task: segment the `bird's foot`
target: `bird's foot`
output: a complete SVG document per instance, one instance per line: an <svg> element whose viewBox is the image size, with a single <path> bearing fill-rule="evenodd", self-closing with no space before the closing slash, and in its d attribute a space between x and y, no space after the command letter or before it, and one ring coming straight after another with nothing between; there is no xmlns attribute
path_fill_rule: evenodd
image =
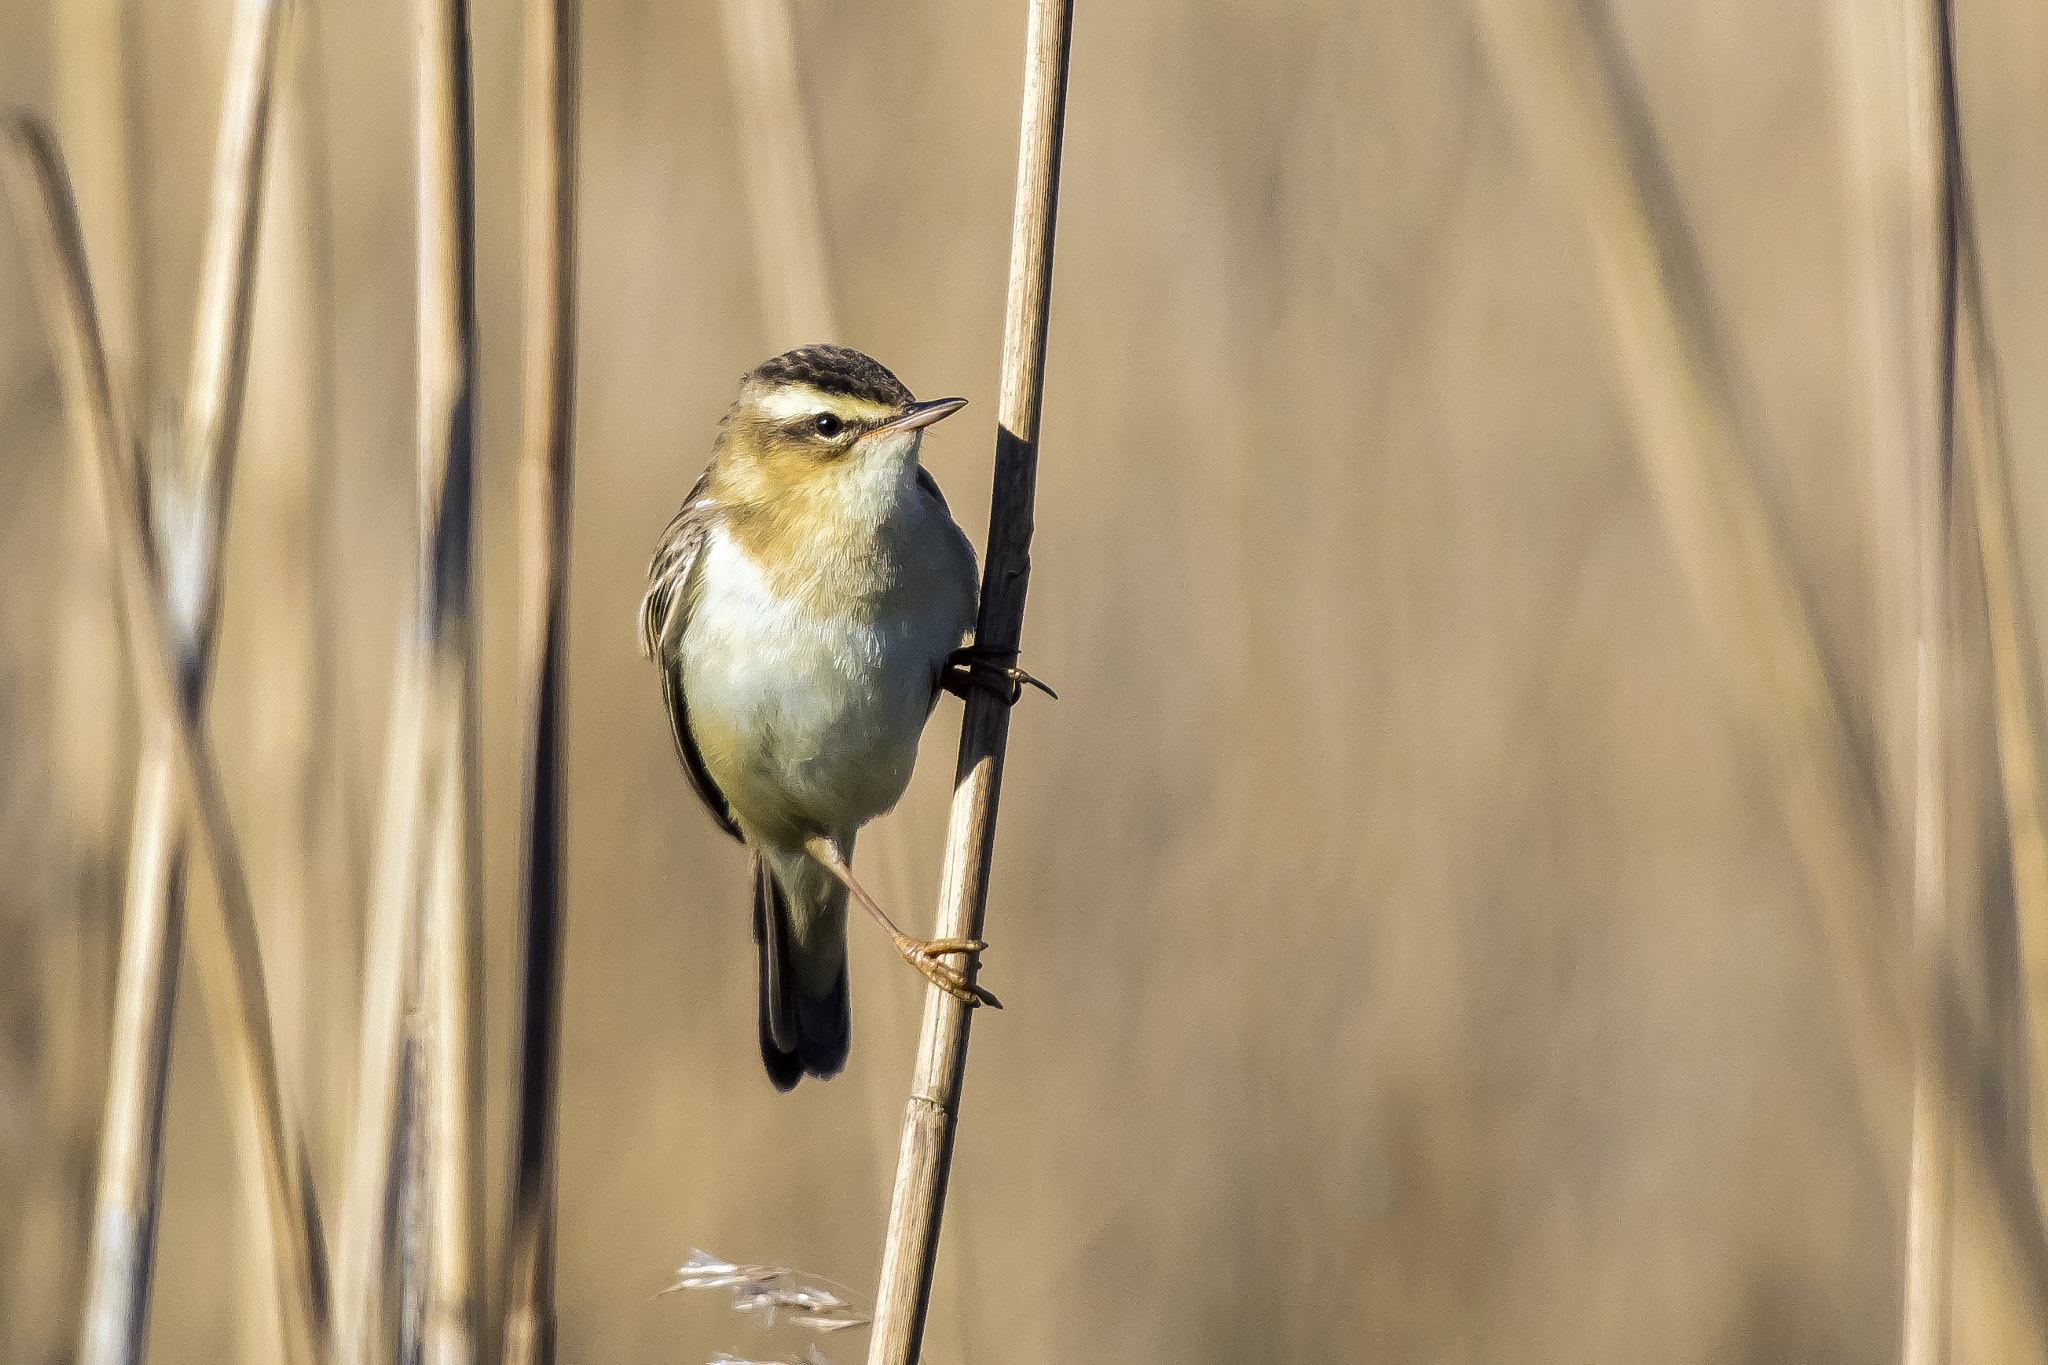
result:
<svg viewBox="0 0 2048 1365"><path fill-rule="evenodd" d="M987 947L979 940L960 938L921 940L893 931L892 936L899 953L933 984L971 1007L982 1004L1001 1010L1002 1004L991 992L968 980L960 970L938 960L942 955L953 954L977 955Z"/></svg>
<svg viewBox="0 0 2048 1365"><path fill-rule="evenodd" d="M980 1004L1002 1009L1000 1001L990 992L968 980L964 971L937 960L947 954L977 955L988 946L980 940L965 938L916 939L902 932L855 878L835 840L819 835L805 842L806 851L846 886L852 896L889 933L899 953L928 980L971 1007Z"/></svg>
<svg viewBox="0 0 2048 1365"><path fill-rule="evenodd" d="M992 647L966 646L950 652L942 668L940 687L966 700L969 688L979 688L995 696L1006 705L1013 705L1020 699L1025 685L1037 688L1055 701L1059 698L1051 688L1016 665L1017 651Z"/></svg>

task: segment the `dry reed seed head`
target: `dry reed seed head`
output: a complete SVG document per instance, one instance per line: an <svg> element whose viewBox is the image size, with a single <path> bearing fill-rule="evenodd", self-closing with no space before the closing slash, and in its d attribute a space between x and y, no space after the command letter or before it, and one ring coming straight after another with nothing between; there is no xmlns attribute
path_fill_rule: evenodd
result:
<svg viewBox="0 0 2048 1365"><path fill-rule="evenodd" d="M768 1360L737 1356L721 1352L712 1357L707 1365L834 1365L813 1343L801 1359L793 1357L778 1357Z"/></svg>
<svg viewBox="0 0 2048 1365"><path fill-rule="evenodd" d="M759 1313L762 1327L772 1327L779 1313L786 1315L790 1323L823 1333L868 1325L871 1315L851 1301L848 1287L818 1276L780 1267L734 1264L694 1247L688 1260L677 1270L678 1278L664 1293L682 1290L731 1289L731 1310L740 1313Z"/></svg>

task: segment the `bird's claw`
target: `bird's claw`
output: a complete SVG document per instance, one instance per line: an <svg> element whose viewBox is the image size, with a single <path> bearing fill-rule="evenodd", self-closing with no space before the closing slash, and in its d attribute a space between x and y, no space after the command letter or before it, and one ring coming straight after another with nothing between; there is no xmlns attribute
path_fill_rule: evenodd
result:
<svg viewBox="0 0 2048 1365"><path fill-rule="evenodd" d="M942 955L954 953L977 954L986 949L986 943L976 939L950 938L919 940L898 933L894 938L898 950L908 962L936 986L971 1007L984 1004L997 1009L1002 1009L1001 1002L988 990L967 980L961 971L937 960Z"/></svg>
<svg viewBox="0 0 2048 1365"><path fill-rule="evenodd" d="M1024 686L1035 687L1054 700L1059 700L1055 691L1016 665L1017 651L977 646L967 646L950 652L945 661L940 678L940 686L965 700L970 688L979 688L995 696L1006 705L1014 705L1021 697Z"/></svg>

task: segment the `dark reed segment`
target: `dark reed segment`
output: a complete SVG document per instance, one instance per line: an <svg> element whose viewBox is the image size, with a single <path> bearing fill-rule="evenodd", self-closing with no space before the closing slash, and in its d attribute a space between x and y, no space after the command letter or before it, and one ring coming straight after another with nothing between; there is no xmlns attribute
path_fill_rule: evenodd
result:
<svg viewBox="0 0 2048 1365"><path fill-rule="evenodd" d="M2048 1148L2048 982L2048 813L2044 813L2043 747L2044 715L2034 620L2021 569L1997 361L1985 314L1970 218L1965 204L1959 218L1959 287L1956 344L1956 445L1980 553L1994 691L1994 716L2025 991L2029 1065L2025 1079L2030 1113L2028 1140L2038 1183Z"/></svg>
<svg viewBox="0 0 2048 1365"><path fill-rule="evenodd" d="M525 730L521 940L510 1198L503 1254L503 1355L506 1365L551 1365L556 1353L554 1294L557 1202L558 1106L563 966L566 934L565 867L564 673L575 371L575 224L579 35L578 0L529 0L525 17L524 133L525 146L524 421L520 492L521 562L519 669Z"/></svg>
<svg viewBox="0 0 2048 1365"><path fill-rule="evenodd" d="M429 1365L467 1365L480 1357L486 1325L482 1286L481 876L473 566L477 366L470 26L467 0L419 0L415 7L417 274L417 452L420 483L420 659L426 671L425 724L429 798L420 810L424 830L420 949L425 1201L429 1232L424 1356Z"/></svg>
<svg viewBox="0 0 2048 1365"><path fill-rule="evenodd" d="M162 1183L164 1122L178 966L182 951L184 876L182 840L168 815L176 801L166 739L150 733L137 783L117 971L109 1075L78 1357L83 1365L139 1365L146 1336Z"/></svg>
<svg viewBox="0 0 2048 1365"><path fill-rule="evenodd" d="M1948 413L1961 521L1974 536L1991 688L1993 737L2007 838L2015 936L2018 946L2017 1050L2006 1055L2008 1071L1998 1082L2024 1103L2009 1107L2022 1118L2007 1134L2013 1165L2031 1173L2031 1182L2012 1181L2039 1207L2042 1172L2048 1168L2048 1008L2048 819L2043 813L2044 715L2033 614L2021 565L1998 363L1985 304L1972 195L1962 149L1953 6L1941 5L1941 116L1946 155L1945 195L1952 242L1949 306L1951 378ZM2030 1324L2023 1304L2015 1316L2023 1334Z"/></svg>
<svg viewBox="0 0 2048 1365"><path fill-rule="evenodd" d="M1007 652L1019 648L1027 586L1072 10L1072 0L1031 0L1027 26L1023 110L1001 377L993 493L975 644ZM870 1345L869 1365L910 1365L919 1355L958 1114L971 1016L970 1007L935 986L927 994L911 1096L906 1110ZM1001 774L1009 723L1008 706L978 690L966 701L935 933L938 937L982 938Z"/></svg>

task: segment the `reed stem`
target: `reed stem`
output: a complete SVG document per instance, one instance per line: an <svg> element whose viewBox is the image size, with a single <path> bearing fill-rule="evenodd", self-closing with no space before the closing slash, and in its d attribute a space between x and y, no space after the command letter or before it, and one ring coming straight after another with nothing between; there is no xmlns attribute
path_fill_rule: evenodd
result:
<svg viewBox="0 0 2048 1365"><path fill-rule="evenodd" d="M1999 380L1966 205L1959 219L1959 284L1955 395L1958 447L1979 542L1993 679L1996 743L2008 830L2028 1035L2029 1143L2036 1175L2048 1167L2048 814L2044 814L2044 711L2033 620L2020 563Z"/></svg>
<svg viewBox="0 0 2048 1365"><path fill-rule="evenodd" d="M23 1219L12 1273L34 1273L57 1292L17 1290L26 1320L15 1323L14 1346L24 1359L55 1358L78 1337L83 1309L103 1287L125 1321L147 1311L128 1284L101 1283L92 1247L107 1141L149 1140L142 1122L117 1122L110 1109L113 1076L141 1074L159 1085L126 1093L145 1113L159 1114L167 1063L117 1056L123 1027L130 1045L169 1036L143 1020L115 1021L116 987L122 971L124 906L150 879L124 876L120 842L139 802L120 788L139 754L105 524L89 459L66 462L64 557L52 655L54 776L70 886L42 923L43 989L50 1122L60 1128L56 1170L22 1172L67 1205L58 1244L39 1219ZM89 258L96 264L114 401L130 403L141 388L137 228L130 151L135 126L132 7L117 0L74 0L51 11L58 127L69 145ZM155 1228L153 1188L117 1193L112 1204L133 1214L102 1225L110 1239L134 1239L112 1258L123 1267L146 1266ZM120 1169L150 1186L160 1178L160 1161L140 1153ZM171 991L122 1002L132 1009L161 1004L167 1029ZM135 970L160 957L160 945L143 941ZM136 846L128 863L155 851Z"/></svg>
<svg viewBox="0 0 2048 1365"><path fill-rule="evenodd" d="M975 640L982 647L1012 652L1019 647L1028 579L1059 173L1073 0L1031 0L1027 29L1022 127L1002 363L993 495ZM908 1365L919 1356L956 1126L971 1016L968 1006L935 986L928 990L910 1099L906 1109L869 1354L869 1365ZM966 701L935 933L940 937L982 938L998 801L1009 722L1008 707L978 691Z"/></svg>
<svg viewBox="0 0 2048 1365"><path fill-rule="evenodd" d="M420 481L421 657L427 671L427 755L432 797L422 808L426 875L422 936L427 1208L431 1210L425 1355L428 1365L467 1365L480 1357L482 1248L481 1081L481 909L473 595L473 530L476 366L473 165L469 14L466 0L418 0L416 12L418 287L417 450Z"/></svg>
<svg viewBox="0 0 2048 1365"><path fill-rule="evenodd" d="M1952 674L1947 326L1952 236L1945 189L1944 85L1939 0L1877 5L1844 0L1837 7L1844 71L1852 233L1859 264L1855 334L1864 340L1862 397L1875 507L1875 560L1881 665L1876 679L1879 751L1885 761L1883 793L1910 889L1912 958L1926 990L1936 989L1951 959L1951 869L1975 868L1971 848L1948 848L1953 821L1948 779ZM1950 1337L1953 1248L1952 1135L1933 1080L1923 1074L1914 1078L1908 1169L1902 1359L1905 1365L1937 1365L1946 1358Z"/></svg>
<svg viewBox="0 0 2048 1365"><path fill-rule="evenodd" d="M287 1357L298 1362L324 1362L326 1350L326 1282L317 1202L305 1174L303 1144L289 1117L281 1092L250 893L189 679L197 618L179 614L168 594L146 532L143 496L124 419L113 399L76 213L53 137L32 116L14 115L4 123L4 167L71 413L89 436L119 569L123 611L146 725L175 739L165 746L177 799L188 803L217 886L197 933L198 961L246 1172L261 1178L272 1236ZM203 565L207 550L187 539L166 548ZM205 520L217 531L222 522L217 513Z"/></svg>
<svg viewBox="0 0 2048 1365"><path fill-rule="evenodd" d="M347 871L335 700L346 664L339 656L329 537L336 489L331 285L317 8L295 9L285 41L270 153L274 183L262 220L263 258L251 342L266 358L250 375L241 475L245 543L254 543L256 570L244 579L253 631L248 660L257 682L241 740L257 785L249 844L276 1015L282 1080L306 1127L316 1178L328 1176L348 1092L345 1034L331 1023L354 1015L353 940L362 902ZM279 1355L274 1310L264 1274L237 1275L241 1359L269 1362ZM245 1200L246 1252L260 1266L266 1243L260 1204Z"/></svg>
<svg viewBox="0 0 2048 1365"><path fill-rule="evenodd" d="M2030 1167L1975 1099L1969 1083L1981 1056L1957 1030L1936 1024L1951 1014L1948 995L1910 968L1875 799L1852 754L1843 704L1822 657L1796 576L1751 478L1756 456L1734 416L1729 355L1705 306L1705 281L1640 96L1604 12L1564 0L1483 0L1481 28L1527 135L1585 236L1612 334L1617 387L1635 427L1637 450L1733 708L1771 771L1821 926L1865 1112L1881 1153L1906 1151L1901 1112L1916 1075L1927 1081L1953 1134L1956 1217L1987 1233L1988 1263L2037 1347L2048 1345L2048 1251Z"/></svg>
<svg viewBox="0 0 2048 1365"><path fill-rule="evenodd" d="M179 698L196 725L203 708L219 605L225 524L248 359L248 337L276 53L286 8L273 0L251 0L238 8L223 103L182 438L158 501L168 516L160 523L180 669ZM88 1363L136 1361L141 1356L153 1257L174 992L182 933L185 829L167 749L179 741L174 726L151 725L138 779L134 839L114 1016L115 1028L80 1355ZM132 257L121 251L114 262L121 313L133 325ZM108 376L108 403L119 411L122 384L134 384L132 353L126 377ZM290 1237L274 1227L271 1240L285 1246ZM258 1179L255 1204L269 1208Z"/></svg>
<svg viewBox="0 0 2048 1365"><path fill-rule="evenodd" d="M525 137L524 448L521 475L520 679L526 727L518 1052L514 1081L511 1193L503 1259L505 1278L503 1342L505 1365L552 1365L555 1355L554 1281L559 1078L563 964L566 934L565 855L564 681L575 365L575 209L579 6L576 0L529 0L526 13Z"/></svg>
<svg viewBox="0 0 2048 1365"><path fill-rule="evenodd" d="M426 777L425 669L415 657L417 646L409 632L401 646L393 702L373 880L366 922L356 1102L347 1150L348 1169L336 1245L335 1347L340 1365L376 1365L385 1358L378 1333L384 1321L383 1296L393 1232L387 1215L396 1202L405 1047L405 1013L409 960L415 958L421 869L422 807Z"/></svg>

